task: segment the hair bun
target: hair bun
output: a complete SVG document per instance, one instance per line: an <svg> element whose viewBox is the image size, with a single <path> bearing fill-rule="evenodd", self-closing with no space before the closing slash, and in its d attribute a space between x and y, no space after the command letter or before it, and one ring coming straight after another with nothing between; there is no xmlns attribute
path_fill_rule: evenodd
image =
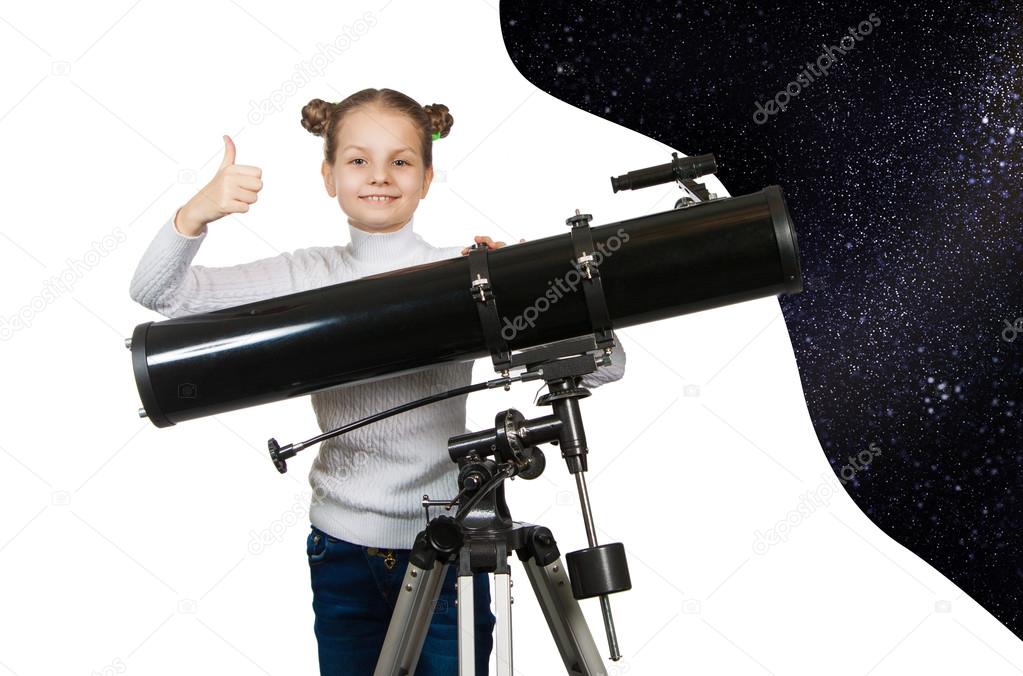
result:
<svg viewBox="0 0 1023 676"><path fill-rule="evenodd" d="M317 98L312 100L303 107L301 125L308 131L317 136L325 137L332 121L335 105Z"/></svg>
<svg viewBox="0 0 1023 676"><path fill-rule="evenodd" d="M429 117L431 122L431 132L435 133L439 133L440 138L446 137L453 125L453 118L450 114L447 105L433 103L422 107Z"/></svg>

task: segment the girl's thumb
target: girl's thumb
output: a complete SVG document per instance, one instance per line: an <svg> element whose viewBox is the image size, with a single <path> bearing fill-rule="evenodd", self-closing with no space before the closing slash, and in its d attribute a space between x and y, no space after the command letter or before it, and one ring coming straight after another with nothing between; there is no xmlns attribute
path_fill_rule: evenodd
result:
<svg viewBox="0 0 1023 676"><path fill-rule="evenodd" d="M234 164L236 151L235 146L232 140L228 135L224 135L223 138L225 145L224 157L223 157L219 170Z"/></svg>

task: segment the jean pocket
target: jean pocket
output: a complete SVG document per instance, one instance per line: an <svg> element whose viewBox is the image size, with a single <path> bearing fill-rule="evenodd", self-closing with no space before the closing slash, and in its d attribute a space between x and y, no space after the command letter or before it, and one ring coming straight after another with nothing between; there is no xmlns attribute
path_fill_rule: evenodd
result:
<svg viewBox="0 0 1023 676"><path fill-rule="evenodd" d="M312 527L307 539L307 556L310 566L319 564L327 557L328 551L328 536L317 528Z"/></svg>

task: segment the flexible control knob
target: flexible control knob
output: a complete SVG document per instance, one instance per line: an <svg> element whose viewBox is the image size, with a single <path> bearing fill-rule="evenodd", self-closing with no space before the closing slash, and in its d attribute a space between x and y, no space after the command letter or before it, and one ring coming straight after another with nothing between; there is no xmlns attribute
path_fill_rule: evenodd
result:
<svg viewBox="0 0 1023 676"><path fill-rule="evenodd" d="M287 466L285 458L280 453L281 448L275 438L271 438L268 442L268 447L271 459L278 471L282 474L287 472Z"/></svg>

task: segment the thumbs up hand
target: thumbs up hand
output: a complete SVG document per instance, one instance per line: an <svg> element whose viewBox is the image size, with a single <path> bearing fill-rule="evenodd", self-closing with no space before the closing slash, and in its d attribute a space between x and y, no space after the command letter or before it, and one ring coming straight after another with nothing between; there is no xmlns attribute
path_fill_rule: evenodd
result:
<svg viewBox="0 0 1023 676"><path fill-rule="evenodd" d="M258 193L262 189L261 171L258 167L235 164L236 149L234 143L226 134L223 138L225 146L223 158L213 179L179 210L175 218L175 227L181 233L193 237L204 230L207 224L232 213L244 213L249 210L249 206L257 201Z"/></svg>

